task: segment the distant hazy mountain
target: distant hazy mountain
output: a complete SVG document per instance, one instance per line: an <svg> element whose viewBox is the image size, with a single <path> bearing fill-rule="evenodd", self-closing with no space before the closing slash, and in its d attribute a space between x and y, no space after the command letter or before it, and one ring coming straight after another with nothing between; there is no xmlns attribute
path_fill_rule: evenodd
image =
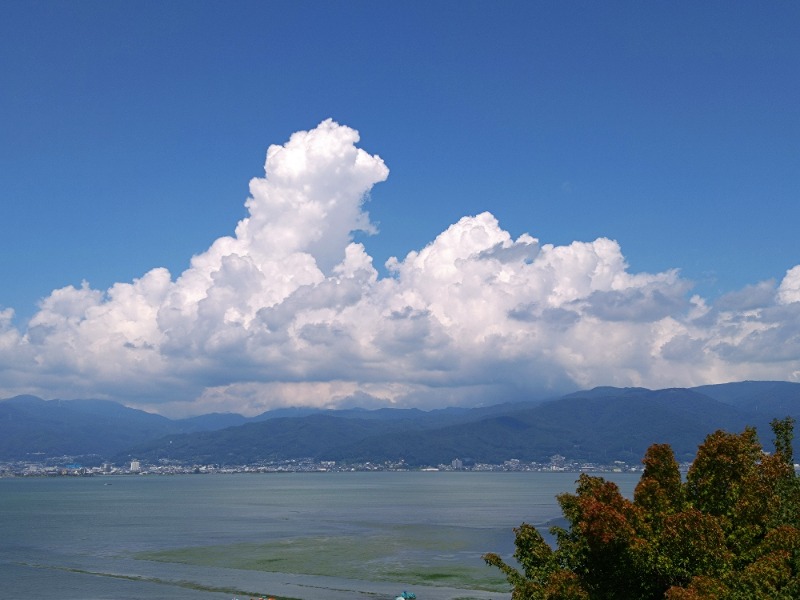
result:
<svg viewBox="0 0 800 600"><path fill-rule="evenodd" d="M186 418L176 422L180 425L180 431L186 432L208 431L243 425L251 420L237 413L211 413L209 414Z"/></svg>
<svg viewBox="0 0 800 600"><path fill-rule="evenodd" d="M746 381L744 382L703 386L692 389L710 397L748 412L759 415L769 420L775 415L790 414L797 410L799 384L795 383L774 381Z"/></svg>
<svg viewBox="0 0 800 600"><path fill-rule="evenodd" d="M95 400L47 401L31 396L20 396L0 402L0 457L7 459L23 459L35 456L82 455L94 454L107 455L143 441L163 436L173 430L175 423L164 417L128 408L115 403Z"/></svg>
<svg viewBox="0 0 800 600"><path fill-rule="evenodd" d="M130 447L171 434L196 432L242 424L248 420L240 415L214 414L180 420L171 420L165 417L126 407L117 403L100 400L43 400L34 396L19 396L0 401L0 459L29 459L36 457L95 455L105 457L115 455Z"/></svg>
<svg viewBox="0 0 800 600"><path fill-rule="evenodd" d="M711 389L721 400L693 389L596 388L539 404L513 404L459 411L377 410L328 411L289 419L271 420L222 431L176 437L133 449L136 455L150 459L165 456L190 462L241 463L259 460L311 457L320 460L357 461L403 460L412 465L447 463L457 457L470 461L498 463L508 459L546 460L555 453L577 459L609 462L617 459L638 463L650 443L670 443L680 460L690 460L706 435L719 428L738 432L748 425L758 426L765 447L771 440L768 424L772 418L790 415L800 418L800 384L779 385L781 403L770 405L775 411L766 413L763 393L771 385L753 386L747 381L738 394L735 387Z"/></svg>
<svg viewBox="0 0 800 600"><path fill-rule="evenodd" d="M214 414L175 421L101 400L47 401L25 395L0 402L0 460L37 456L96 454L122 463L132 457L151 462L163 458L199 463L236 464L307 457L345 462L404 460L411 465L448 463L455 457L468 461L499 463L507 459L546 460L555 453L569 458L608 462L615 460L638 462L650 443L670 442L680 460L690 460L703 438L716 429L739 431L748 425L756 426L764 446L771 445L770 419L792 416L800 420L800 384L781 382L744 382L719 385L658 390L604 387L570 394L548 402L506 404L472 409L456 408L427 411L417 409L325 410L306 408L274 410L250 419L234 414Z"/></svg>

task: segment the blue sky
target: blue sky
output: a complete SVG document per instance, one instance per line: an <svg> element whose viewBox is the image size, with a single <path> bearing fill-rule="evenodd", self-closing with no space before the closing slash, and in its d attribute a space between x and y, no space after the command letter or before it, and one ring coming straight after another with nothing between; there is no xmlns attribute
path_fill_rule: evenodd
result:
<svg viewBox="0 0 800 600"><path fill-rule="evenodd" d="M0 366L15 375L1 388L9 393L31 391L52 397L85 394L140 402L185 402L226 386L292 379L255 363L243 374L188 387L120 388L97 383L97 374L34 351L31 323L54 291L70 286L106 293L116 283L131 283L158 266L167 268L173 281L218 238L233 235L237 222L247 216L248 181L262 176L267 146L285 144L294 131L310 131L329 118L360 133L359 148L384 160L390 172L385 182L376 182L365 208L378 234L356 233L382 281L396 277L384 265L389 258L421 251L453 224L488 211L513 242L525 234L558 248L606 237L617 242L629 276L678 272L670 293L686 302L695 294L709 307L768 307L770 292L792 305L794 280L786 274L799 263L800 183L800 7L794 3L484 2L137 2L10 2L0 6L0 176L3 217L0 221L0 302L13 343L26 345ZM659 384L670 378L621 360L613 376L576 375L567 367L557 384L536 380L517 387L526 391L604 383ZM320 383L381 381L383 385L412 385L405 375L343 373L330 365L295 379ZM707 370L678 383L710 383L738 372L724 351ZM427 389L489 384L444 378L390 397L419 404ZM791 351L780 368L741 368L746 375L791 379L799 361ZM745 355L745 325L736 340L711 336L714 348ZM782 331L794 348L794 328L774 319L766 329ZM537 358L513 354L504 367L512 370ZM686 324L688 311L683 305L669 316ZM231 409L256 410L251 406L230 400ZM355 383L353 394L373 394ZM759 354L759 365L777 362ZM91 321L85 312L69 320Z"/></svg>

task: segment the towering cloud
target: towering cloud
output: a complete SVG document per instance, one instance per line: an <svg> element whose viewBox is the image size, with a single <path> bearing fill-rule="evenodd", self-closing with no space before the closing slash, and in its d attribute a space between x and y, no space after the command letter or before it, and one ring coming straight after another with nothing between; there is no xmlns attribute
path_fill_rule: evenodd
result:
<svg viewBox="0 0 800 600"><path fill-rule="evenodd" d="M357 148L358 132L329 120L311 131L295 133L285 145L268 148L264 177L251 180L247 217L236 226L234 235L218 239L176 278L160 267L129 283L119 283L104 292L85 285L54 290L22 331L11 326L11 310L0 311L0 363L3 395L32 391L46 397L106 397L175 414L228 410L253 414L279 405L432 405L498 401L512 396L604 384L651 386L690 385L742 379L800 379L800 266L792 268L778 286L766 281L719 300L715 306L690 293L690 284L676 272L630 274L618 243L605 238L553 247L525 234L514 240L489 212L462 218L422 249L388 261L389 277L380 277L363 245L351 242L354 231L374 232L363 202L373 186L389 176L382 159Z"/></svg>

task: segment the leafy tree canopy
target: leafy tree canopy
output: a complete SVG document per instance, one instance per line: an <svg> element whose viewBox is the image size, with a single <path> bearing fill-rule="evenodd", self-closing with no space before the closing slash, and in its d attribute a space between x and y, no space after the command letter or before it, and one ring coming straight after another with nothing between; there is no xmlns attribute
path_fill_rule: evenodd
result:
<svg viewBox="0 0 800 600"><path fill-rule="evenodd" d="M485 554L484 561L501 569L513 587L512 600L786 600L800 598L800 480L794 473L792 443L794 421L790 418L772 421L775 453L765 454L752 427L737 434L717 430L703 441L684 481L670 445L652 444L643 459L644 471L632 501L623 497L614 483L583 474L578 479L576 493L557 497L569 527L552 527L557 546L551 549L534 526L524 523L516 530L515 557L518 568L505 563L498 554Z"/></svg>

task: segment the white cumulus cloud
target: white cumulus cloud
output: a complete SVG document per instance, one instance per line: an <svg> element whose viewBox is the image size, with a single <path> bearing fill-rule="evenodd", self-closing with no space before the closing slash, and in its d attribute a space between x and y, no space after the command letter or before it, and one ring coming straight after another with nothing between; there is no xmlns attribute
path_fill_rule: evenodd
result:
<svg viewBox="0 0 800 600"><path fill-rule="evenodd" d="M800 302L800 265L788 270L778 289L778 299L781 304L788 304Z"/></svg>
<svg viewBox="0 0 800 600"><path fill-rule="evenodd" d="M268 149L264 177L251 180L246 216L230 235L216 240L177 277L157 267L136 280L99 291L86 284L53 290L24 328L14 328L11 309L0 310L0 361L2 394L36 393L46 397L102 397L174 415L224 410L253 414L275 407L297 405L431 406L483 403L597 385L683 386L746 379L794 379L800 371L800 265L789 270L780 284L760 282L711 303L690 293L691 285L675 270L658 273L631 273L617 242L603 238L555 247L526 234L513 239L490 212L461 218L424 247L387 262L389 277L380 277L365 246L353 242L353 232L376 232L363 205L374 185L387 179L388 169L380 157L360 150L358 132L329 120Z"/></svg>

